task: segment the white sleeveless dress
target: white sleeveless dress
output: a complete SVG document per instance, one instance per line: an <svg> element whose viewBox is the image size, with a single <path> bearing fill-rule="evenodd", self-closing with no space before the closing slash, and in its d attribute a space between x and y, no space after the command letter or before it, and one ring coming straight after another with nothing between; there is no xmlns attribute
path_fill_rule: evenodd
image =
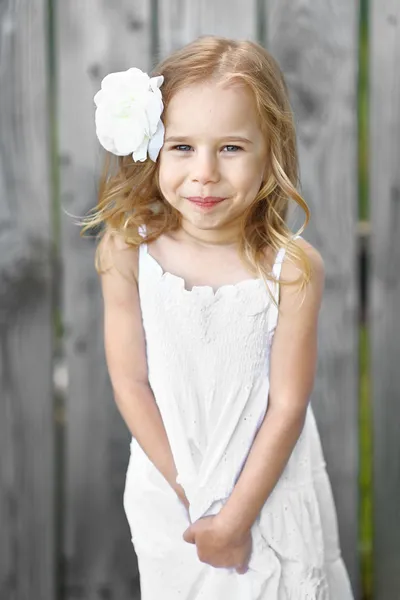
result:
<svg viewBox="0 0 400 600"><path fill-rule="evenodd" d="M253 549L247 573L239 575L234 568L215 568L198 560L196 545L183 541L182 534L188 526L203 516L217 514L231 493L266 411L269 388L269 356L278 314L261 279L248 279L234 285L224 285L215 292L208 286L196 286L187 292L183 278L164 271L142 243L139 253L139 290L143 324L145 332L150 385L161 413L178 472L177 480L183 487L190 504L190 522L185 507L133 437L124 495L124 505L138 562L142 600L353 600L350 583L340 552L335 508L313 412L309 404L304 428L283 473L252 528ZM281 248L272 271L278 278L285 252ZM270 281L272 293L278 298L279 287Z"/></svg>

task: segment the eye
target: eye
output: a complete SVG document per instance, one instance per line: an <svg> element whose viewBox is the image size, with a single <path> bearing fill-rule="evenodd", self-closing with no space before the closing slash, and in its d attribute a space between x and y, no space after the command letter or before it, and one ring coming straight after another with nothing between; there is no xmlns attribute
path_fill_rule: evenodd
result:
<svg viewBox="0 0 400 600"><path fill-rule="evenodd" d="M228 153L234 153L240 150L242 150L242 148L236 145L226 145L224 148L230 149L228 151Z"/></svg>
<svg viewBox="0 0 400 600"><path fill-rule="evenodd" d="M192 147L189 145L185 145L181 144L183 145L177 145L173 147L173 150L177 150L183 152L187 152Z"/></svg>
<svg viewBox="0 0 400 600"><path fill-rule="evenodd" d="M184 144L180 144L172 147L172 150L176 150L179 152L185 152L183 153L189 152L192 148L192 146ZM226 153L235 153L244 149L236 145L227 145L223 147L228 150Z"/></svg>

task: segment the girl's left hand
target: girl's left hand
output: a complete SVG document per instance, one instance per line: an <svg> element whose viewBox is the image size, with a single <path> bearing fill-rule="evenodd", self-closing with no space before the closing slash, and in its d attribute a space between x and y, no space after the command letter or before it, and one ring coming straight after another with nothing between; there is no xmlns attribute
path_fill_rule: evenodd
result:
<svg viewBox="0 0 400 600"><path fill-rule="evenodd" d="M201 562L207 563L215 567L235 568L238 574L242 574L246 573L248 569L248 565L252 551L252 540L250 530L243 535L237 535L231 534L228 536L220 529L216 525L215 516L209 516L201 518L184 531L183 538L188 543L196 544L198 556Z"/></svg>

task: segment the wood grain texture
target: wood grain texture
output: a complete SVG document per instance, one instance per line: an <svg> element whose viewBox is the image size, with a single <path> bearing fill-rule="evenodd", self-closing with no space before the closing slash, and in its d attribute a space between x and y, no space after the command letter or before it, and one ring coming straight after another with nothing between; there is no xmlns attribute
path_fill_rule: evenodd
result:
<svg viewBox="0 0 400 600"><path fill-rule="evenodd" d="M191 2L184 0L163 0L159 4L159 57L163 58L170 53L202 35L216 35L238 39L257 39L257 0L249 0L245 3L241 0L198 0Z"/></svg>
<svg viewBox="0 0 400 600"><path fill-rule="evenodd" d="M400 588L400 510L399 506L400 486L400 371L398 362L400 354L400 236L400 69L400 4L393 0L371 1L370 8L370 192L371 227L372 231L370 252L371 260L370 293L371 302L369 318L371 326L371 370L374 442L373 451L374 492L373 497L374 521L373 525L374 533L373 549L374 561L374 598L381 600L390 600L398 597Z"/></svg>
<svg viewBox="0 0 400 600"><path fill-rule="evenodd" d="M344 1L313 3L302 0L267 0L266 23L267 47L278 61L285 76L296 121L301 178L301 192L311 210L311 221L303 236L320 251L325 263L326 283L319 330L319 361L315 387L311 398L319 428L338 513L342 551L355 590L359 590L358 537L358 286L356 230L357 218L357 66L358 14L357 2Z"/></svg>
<svg viewBox="0 0 400 600"><path fill-rule="evenodd" d="M112 3L105 0L87 0L83 2L57 2L58 56L58 105L62 226L62 256L63 260L65 345L69 372L69 386L66 411L66 464L64 540L65 576L65 599L83 598L87 600L106 598L130 599L139 597L138 568L123 507L123 489L129 452L129 434L114 403L104 357L102 303L98 277L94 267L94 244L92 240L79 238L79 229L65 212L82 217L96 202L97 181L104 153L95 134L95 106L93 100L103 77L110 72L121 71L133 66L148 70L150 66L150 9L148 0L119 0Z"/></svg>
<svg viewBox="0 0 400 600"><path fill-rule="evenodd" d="M49 166L47 79L47 36L46 1L37 0L34 4L17 0L0 2L0 294L0 598L10 600L53 600L55 587L53 461L52 333L51 204Z"/></svg>

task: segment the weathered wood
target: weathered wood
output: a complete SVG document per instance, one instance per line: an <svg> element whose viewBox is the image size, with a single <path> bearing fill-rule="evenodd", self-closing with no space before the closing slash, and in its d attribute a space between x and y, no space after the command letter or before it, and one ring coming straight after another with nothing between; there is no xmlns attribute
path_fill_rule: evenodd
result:
<svg viewBox="0 0 400 600"><path fill-rule="evenodd" d="M257 39L257 0L249 0L245 3L241 0L198 0L191 2L184 0L163 0L159 4L159 56L162 58L201 35L217 35L241 39Z"/></svg>
<svg viewBox="0 0 400 600"><path fill-rule="evenodd" d="M52 261L50 176L49 171L49 135L47 89L47 44L46 1L37 0L34 4L17 0L5 0L0 7L0 288L0 597L5 600L53 600L55 587L53 465L52 333L51 266Z"/></svg>
<svg viewBox="0 0 400 600"><path fill-rule="evenodd" d="M301 173L302 193L311 210L311 221L304 235L321 253L325 263L326 283L323 305L320 317L318 372L312 398L337 508L342 550L355 590L359 590L358 537L358 311L356 246L357 198L357 67L358 13L356 2L305 3L299 0L267 0L266 29L267 47L277 59L285 75L296 120Z"/></svg>
<svg viewBox="0 0 400 600"><path fill-rule="evenodd" d="M374 479L373 512L374 598L381 600L390 600L399 596L400 584L400 513L399 507L400 485L400 372L398 361L400 354L400 236L400 181L399 176L400 148L400 72L398 67L400 56L400 4L391 0L371 1L370 13L370 203L372 236L370 249L371 265L370 285L371 367L374 442L373 447L373 467Z"/></svg>
<svg viewBox="0 0 400 600"><path fill-rule="evenodd" d="M66 411L66 461L67 465L64 532L65 573L64 590L66 599L83 598L87 600L102 598L132 599L139 596L138 568L123 507L123 488L129 452L129 434L115 406L106 369L103 344L102 302L98 278L94 268L94 245L91 240L79 238L79 228L64 213L62 228L62 251L64 275L64 303L65 343L69 373L69 387ZM61 210L81 217L96 204L97 181L103 154L95 134L93 97L100 87L101 79L110 72L124 70L132 66L149 70L151 51L150 1L146 0L119 0L111 3L104 0L86 0L82 1L57 2L58 74Z"/></svg>

